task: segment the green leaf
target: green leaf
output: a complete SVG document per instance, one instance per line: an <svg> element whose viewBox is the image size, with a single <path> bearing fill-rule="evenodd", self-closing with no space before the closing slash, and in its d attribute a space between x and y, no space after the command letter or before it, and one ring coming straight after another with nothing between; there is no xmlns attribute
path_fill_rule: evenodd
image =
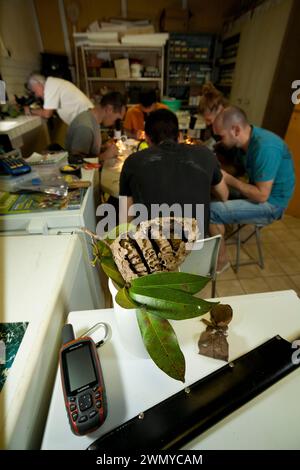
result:
<svg viewBox="0 0 300 470"><path fill-rule="evenodd" d="M122 307L126 309L134 309L139 308L139 304L135 303L130 297L128 293L128 291L124 286L123 288L119 290L115 298L116 302Z"/></svg>
<svg viewBox="0 0 300 470"><path fill-rule="evenodd" d="M95 244L95 254L97 254L100 258L105 257L111 257L112 259L112 254L110 249L108 247L102 240L98 240Z"/></svg>
<svg viewBox="0 0 300 470"><path fill-rule="evenodd" d="M129 294L132 299L142 305L145 305L156 312L153 312L163 318L181 320L196 317L208 312L216 303L207 301L194 297L190 294L166 287L160 288L152 287L148 288L144 287L129 287Z"/></svg>
<svg viewBox="0 0 300 470"><path fill-rule="evenodd" d="M110 278L120 287L124 287L125 283L125 282L118 270L113 259L106 257L101 259L101 265L106 275Z"/></svg>
<svg viewBox="0 0 300 470"><path fill-rule="evenodd" d="M193 294L198 292L203 289L210 280L209 278L193 274L189 274L181 272L166 272L162 273L155 273L144 276L137 278L132 281L132 287L142 287L155 288L164 286L169 288L186 292Z"/></svg>
<svg viewBox="0 0 300 470"><path fill-rule="evenodd" d="M184 382L185 376L185 358L179 346L176 335L172 327L168 321L160 318L145 309L138 309L136 313L139 326L142 336L143 341L148 352L152 359L160 369L174 379Z"/></svg>
<svg viewBox="0 0 300 470"><path fill-rule="evenodd" d="M129 223L125 223L119 225L106 234L105 239L107 242L111 244L117 237L124 233L131 232L135 232L136 230L136 226L133 224Z"/></svg>

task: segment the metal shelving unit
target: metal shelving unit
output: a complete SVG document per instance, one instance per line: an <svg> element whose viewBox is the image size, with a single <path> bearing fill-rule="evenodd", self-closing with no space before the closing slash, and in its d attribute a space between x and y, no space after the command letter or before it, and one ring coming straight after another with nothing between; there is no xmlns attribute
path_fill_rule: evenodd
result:
<svg viewBox="0 0 300 470"><path fill-rule="evenodd" d="M170 38L168 42L166 59L166 95L183 100L184 107L188 107L189 98L191 93L193 93L192 89L200 89L204 82L210 80L215 81L217 75L215 68L215 49L216 39L214 35L208 34L198 34L170 33Z"/></svg>
<svg viewBox="0 0 300 470"><path fill-rule="evenodd" d="M218 83L216 84L217 88L221 89L226 96L230 95L232 85L236 62L240 38L240 34L236 34L223 40L221 44L222 52L222 56L218 59L219 73Z"/></svg>
<svg viewBox="0 0 300 470"><path fill-rule="evenodd" d="M96 45L85 45L77 46L77 85L84 89L85 93L90 97L98 93L95 84L107 85L109 87L128 93L133 85L138 88L141 83L143 87L148 83L153 86L156 84L156 87L159 91L161 97L163 95L164 83L164 46L154 46L148 47L144 46L112 45ZM140 61L145 66L153 66L158 70L159 76L148 76L123 78L113 77L101 77L101 60L98 60L99 64L97 66L97 60L93 61L96 65L90 67L92 57L106 56L110 58L112 65L116 59L126 58ZM115 84L114 88L111 84Z"/></svg>

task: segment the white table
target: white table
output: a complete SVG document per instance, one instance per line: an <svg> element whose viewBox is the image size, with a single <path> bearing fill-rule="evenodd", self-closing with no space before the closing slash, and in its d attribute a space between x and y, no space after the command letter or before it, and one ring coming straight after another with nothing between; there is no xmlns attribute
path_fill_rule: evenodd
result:
<svg viewBox="0 0 300 470"><path fill-rule="evenodd" d="M119 184L120 176L124 162L129 155L137 151L139 141L132 139L127 139L123 146L122 150L119 152L121 153L118 157L114 158L104 161L101 173L101 186L102 192L105 192L114 197L117 198L119 197Z"/></svg>
<svg viewBox="0 0 300 470"><path fill-rule="evenodd" d="M33 151L42 151L50 142L47 124L46 120L38 116L26 116L22 115L15 118L10 118L0 121L0 134L7 134L12 144L13 148L22 148L22 153L24 157L28 157Z"/></svg>
<svg viewBox="0 0 300 470"><path fill-rule="evenodd" d="M112 339L99 350L105 382L108 401L108 416L103 426L89 436L77 437L70 430L64 406L60 378L57 376L41 449L84 449L96 439L110 430L170 396L224 365L224 362L200 356L197 349L198 338L205 325L198 318L172 323L186 358L186 381L185 385L170 378L157 368L151 359L143 359L135 357L125 350L121 342L116 325L113 309L69 313L68 321L73 324L77 337L100 320L109 323L112 329ZM298 369L193 441L184 448L202 449L283 448L300 448L300 410L299 403L300 373ZM277 334L291 341L300 336L300 301L294 291L284 291L223 298L222 302L230 304L235 312L229 330L230 361L256 347Z"/></svg>
<svg viewBox="0 0 300 470"><path fill-rule="evenodd" d="M39 448L42 436L57 365L58 350L60 343L61 330L69 311L75 309L93 308L93 295L88 279L86 261L84 257L81 242L78 235L34 235L30 236L0 237L0 257L1 261L0 278L0 322L29 322L17 354L0 395L0 449L18 449Z"/></svg>
<svg viewBox="0 0 300 470"><path fill-rule="evenodd" d="M121 171L126 157L120 156L110 160L105 161L101 173L101 190L118 199L119 193L119 183Z"/></svg>
<svg viewBox="0 0 300 470"><path fill-rule="evenodd" d="M42 124L42 119L37 116L20 116L16 118L11 118L0 121L0 134L8 134L11 140L13 140L24 135L24 134L41 126Z"/></svg>

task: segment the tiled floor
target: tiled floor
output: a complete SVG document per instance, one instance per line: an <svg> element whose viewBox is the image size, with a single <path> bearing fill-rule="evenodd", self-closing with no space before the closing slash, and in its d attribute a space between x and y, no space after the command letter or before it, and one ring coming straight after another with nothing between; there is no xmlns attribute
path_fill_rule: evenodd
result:
<svg viewBox="0 0 300 470"><path fill-rule="evenodd" d="M274 223L269 226L262 229L261 235L265 265L263 270L257 265L241 266L237 275L231 268L217 277L217 296L226 296L255 293L291 289L295 290L300 297L300 219L285 215L283 219ZM257 253L255 237L253 237L243 247L241 259L248 260L252 256L257 257ZM235 259L235 246L231 245L227 247L229 258L233 263ZM210 297L211 292L209 284L201 293L201 297L205 298Z"/></svg>

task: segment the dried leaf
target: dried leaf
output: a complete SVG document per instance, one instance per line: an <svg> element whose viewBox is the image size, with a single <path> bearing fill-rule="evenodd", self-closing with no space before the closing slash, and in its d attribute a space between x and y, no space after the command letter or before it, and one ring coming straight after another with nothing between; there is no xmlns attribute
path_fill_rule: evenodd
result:
<svg viewBox="0 0 300 470"><path fill-rule="evenodd" d="M231 306L229 305L218 304L213 306L210 312L211 321L204 319L201 321L207 325L206 331L201 334L198 344L199 348L199 353L206 356L221 360L228 361L229 349L227 339L227 333L228 325L232 319L233 313Z"/></svg>
<svg viewBox="0 0 300 470"><path fill-rule="evenodd" d="M228 361L229 351L228 343L226 337L223 332L217 329L211 329L209 326L206 331L201 334L198 344L199 348L199 354L216 359L225 360L223 361Z"/></svg>
<svg viewBox="0 0 300 470"><path fill-rule="evenodd" d="M230 322L232 320L233 312L231 306L227 304L219 304L214 306L213 307L210 313L212 322L217 326L221 327L223 326L227 326Z"/></svg>

